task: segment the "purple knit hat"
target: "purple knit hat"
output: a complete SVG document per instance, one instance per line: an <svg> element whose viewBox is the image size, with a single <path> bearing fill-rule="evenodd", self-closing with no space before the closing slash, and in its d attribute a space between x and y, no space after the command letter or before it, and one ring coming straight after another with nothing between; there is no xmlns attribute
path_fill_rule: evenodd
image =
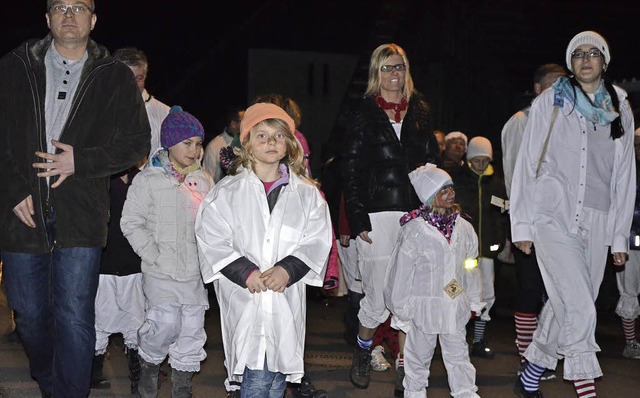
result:
<svg viewBox="0 0 640 398"><path fill-rule="evenodd" d="M163 121L161 125L161 144L163 148L168 149L176 144L192 137L198 136L204 139L205 134L202 124L194 116L187 112L183 111L182 107L176 105L171 108L169 113Z"/></svg>

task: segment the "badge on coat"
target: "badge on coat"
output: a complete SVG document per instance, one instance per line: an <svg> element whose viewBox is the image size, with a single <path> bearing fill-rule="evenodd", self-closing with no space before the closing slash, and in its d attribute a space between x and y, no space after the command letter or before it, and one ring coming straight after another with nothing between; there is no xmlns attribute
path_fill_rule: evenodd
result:
<svg viewBox="0 0 640 398"><path fill-rule="evenodd" d="M462 288L455 279L451 279L453 280L447 284L444 288L443 290L452 298L450 299L455 299L458 295L462 293L463 289Z"/></svg>

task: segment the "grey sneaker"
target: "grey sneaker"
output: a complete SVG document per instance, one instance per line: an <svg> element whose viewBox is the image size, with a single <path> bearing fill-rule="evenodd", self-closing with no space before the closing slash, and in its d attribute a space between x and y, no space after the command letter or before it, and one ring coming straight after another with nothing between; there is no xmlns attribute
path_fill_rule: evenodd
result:
<svg viewBox="0 0 640 398"><path fill-rule="evenodd" d="M622 354L625 357L631 359L640 359L640 343L638 343L635 339L632 343L628 344L626 344Z"/></svg>
<svg viewBox="0 0 640 398"><path fill-rule="evenodd" d="M356 347L353 354L352 365L350 375L351 382L358 388L364 389L368 387L370 379L370 373L371 351Z"/></svg>

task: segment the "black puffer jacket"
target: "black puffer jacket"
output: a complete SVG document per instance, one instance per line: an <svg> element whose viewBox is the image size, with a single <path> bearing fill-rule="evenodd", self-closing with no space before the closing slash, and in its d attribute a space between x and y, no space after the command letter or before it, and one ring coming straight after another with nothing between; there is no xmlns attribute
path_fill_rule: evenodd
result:
<svg viewBox="0 0 640 398"><path fill-rule="evenodd" d="M430 108L422 96L418 94L411 98L406 115L403 121L400 140L398 139L386 113L378 107L373 98L365 98L353 107L350 114L346 119L345 137L340 156L347 217L352 234L358 234L363 231L371 231L371 224L368 214L385 211L408 211L418 207L420 202L408 178L408 173L427 162L435 162L438 145L433 130Z"/></svg>
<svg viewBox="0 0 640 398"><path fill-rule="evenodd" d="M106 244L109 210L109 181L111 175L128 168L148 154L150 145L150 128L145 108L133 75L127 66L113 59L105 48L90 40L87 50L88 58L83 68L67 121L58 141L73 146L75 172L57 188L50 189L45 178L38 177L32 163L42 161L34 155L36 151L47 152L45 118L46 75L44 57L53 40L50 35L41 40L29 40L0 59L0 184L2 191L0 198L0 250L27 253L48 253L49 247L45 224L45 208L53 207L56 213L57 227L56 245L60 247L100 247ZM26 227L11 210L30 195L33 199L35 228Z"/></svg>

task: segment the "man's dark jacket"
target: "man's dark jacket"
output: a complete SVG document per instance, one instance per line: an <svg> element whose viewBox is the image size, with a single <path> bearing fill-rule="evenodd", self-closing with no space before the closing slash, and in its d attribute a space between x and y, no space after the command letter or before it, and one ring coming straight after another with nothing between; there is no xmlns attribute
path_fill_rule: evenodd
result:
<svg viewBox="0 0 640 398"><path fill-rule="evenodd" d="M378 106L373 98L365 98L354 107L346 119L345 138L340 154L346 212L351 232L357 235L363 231L371 231L371 224L368 214L383 211L409 211L418 207L420 202L408 177L409 172L428 162L435 163L438 146L433 131L433 124L429 106L421 95L417 94L411 97L405 118L403 119L400 140L397 136L386 113Z"/></svg>
<svg viewBox="0 0 640 398"><path fill-rule="evenodd" d="M150 151L150 128L145 108L133 75L127 66L113 59L105 48L90 40L87 48L88 58L83 68L67 121L58 141L73 146L75 170L58 188L50 189L45 178L38 177L32 163L44 161L34 155L36 151L47 152L45 121L45 94L46 90L44 57L53 40L50 34L43 39L27 41L0 59L0 184L3 188L0 197L0 250L27 253L48 253L49 247L45 226L45 209L54 207L57 221L56 247L102 247L106 243L109 212L109 181L111 175L128 168L140 160ZM33 197L35 230L20 221L12 209L30 195Z"/></svg>

